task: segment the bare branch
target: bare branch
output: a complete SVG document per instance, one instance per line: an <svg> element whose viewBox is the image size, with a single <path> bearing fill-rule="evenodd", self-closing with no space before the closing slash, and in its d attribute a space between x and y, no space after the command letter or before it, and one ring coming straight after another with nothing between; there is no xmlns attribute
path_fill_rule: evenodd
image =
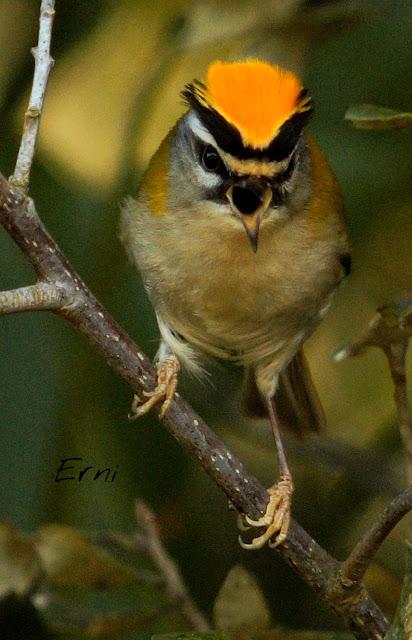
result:
<svg viewBox="0 0 412 640"><path fill-rule="evenodd" d="M210 626L209 624L192 599L185 585L182 577L176 565L168 554L162 543L155 515L143 501L139 500L135 506L135 513L138 524L143 530L146 544L145 547L151 557L157 566L165 581L167 594L174 603L178 604L184 617L194 630L201 631L210 631Z"/></svg>
<svg viewBox="0 0 412 640"><path fill-rule="evenodd" d="M50 56L50 47L53 21L55 12L54 8L55 0L42 0L40 11L40 20L38 44L32 51L35 61L35 68L31 94L25 117L23 133L14 173L10 180L12 187L26 193L29 186L30 174L40 123L40 119L49 73L54 61Z"/></svg>
<svg viewBox="0 0 412 640"><path fill-rule="evenodd" d="M399 428L406 455L406 473L408 482L412 482L412 419L409 411L407 391L406 360L406 355L409 341L405 340L402 342L390 345L383 349L387 358L394 386L394 398L397 411Z"/></svg>
<svg viewBox="0 0 412 640"><path fill-rule="evenodd" d="M408 482L412 482L412 419L408 405L406 370L406 356L409 339L412 335L412 296L403 299L381 307L370 322L366 330L353 342L338 349L334 355L335 360L340 361L352 356L358 355L368 347L372 346L381 348L386 355L394 385L394 396L398 417L399 428L406 454L406 471Z"/></svg>
<svg viewBox="0 0 412 640"><path fill-rule="evenodd" d="M360 353L370 346L378 347L382 349L387 358L394 386L394 396L398 417L399 428L406 455L406 471L408 482L412 482L412 419L408 405L406 367L406 356L409 338L412 334L412 298L411 296L381 307L370 322L366 330L353 342L338 349L334 355L335 360L340 361Z"/></svg>
<svg viewBox="0 0 412 640"><path fill-rule="evenodd" d="M381 545L393 529L406 514L412 510L412 485L408 485L410 486L390 502L379 518L367 532L363 536L354 548L346 560L342 565L339 576L339 580L346 589L351 590L359 587L366 571Z"/></svg>
<svg viewBox="0 0 412 640"><path fill-rule="evenodd" d="M42 282L38 282L37 284L12 290L0 292L0 316L12 313L36 310L51 310L60 308L66 304L69 303L70 299L65 289L59 287L53 284Z"/></svg>

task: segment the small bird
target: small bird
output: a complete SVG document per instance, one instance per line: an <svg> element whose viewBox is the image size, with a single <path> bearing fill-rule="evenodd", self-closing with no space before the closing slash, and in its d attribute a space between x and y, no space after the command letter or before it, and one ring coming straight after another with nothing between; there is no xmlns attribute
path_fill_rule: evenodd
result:
<svg viewBox="0 0 412 640"><path fill-rule="evenodd" d="M188 109L161 143L144 174L137 199L128 199L122 211L121 240L139 269L157 317L161 340L157 358L157 385L143 400L135 395L131 417L140 417L161 400L160 418L164 416L175 393L180 364L196 375L201 375L206 355L233 362L245 368L244 406L249 415L269 417L277 449L279 480L268 490L269 499L265 515L255 521L243 513L243 526L266 529L249 543L241 541L242 547L256 549L268 542L274 547L285 540L289 526L293 485L280 434L280 424L301 432L319 427L325 419L301 347L327 311L334 290L350 270L350 254L341 191L326 158L311 137L302 131L313 109L311 99L296 74L261 60L249 59L232 62L215 61L208 67L205 82L193 81L181 91Z"/></svg>

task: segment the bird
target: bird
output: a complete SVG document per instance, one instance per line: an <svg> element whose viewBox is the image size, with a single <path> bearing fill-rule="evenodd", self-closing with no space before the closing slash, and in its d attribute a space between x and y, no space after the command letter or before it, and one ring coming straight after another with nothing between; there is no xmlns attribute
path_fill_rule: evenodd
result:
<svg viewBox="0 0 412 640"><path fill-rule="evenodd" d="M256 520L243 513L240 526L257 533L249 543L240 538L241 546L252 549L283 544L289 530L294 484L282 441L283 426L300 433L323 426L325 418L302 348L329 308L334 291L350 271L351 257L342 193L334 173L319 146L305 130L314 104L297 74L265 60L248 58L232 61L215 60L208 65L204 80L187 83L181 93L186 109L152 156L135 198L128 197L122 209L120 237L132 261L136 264L155 312L161 338L156 360L157 385L142 398L134 396L130 418L138 418L161 402L160 419L165 416L174 396L181 367L201 378L210 357L233 362L244 368L244 409L249 415L269 418L276 446L279 478L268 490L268 502L265 514Z"/></svg>

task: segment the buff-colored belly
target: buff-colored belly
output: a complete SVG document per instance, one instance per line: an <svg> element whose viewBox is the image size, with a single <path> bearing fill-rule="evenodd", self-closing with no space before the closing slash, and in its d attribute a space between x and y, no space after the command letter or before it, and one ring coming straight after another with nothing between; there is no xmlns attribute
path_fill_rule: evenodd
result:
<svg viewBox="0 0 412 640"><path fill-rule="evenodd" d="M132 249L147 285L150 297L161 320L199 349L218 357L234 359L243 365L257 362L283 350L305 338L318 322L319 313L340 278L337 256L339 241L335 226L323 225L321 237L318 230L307 223L305 216L296 215L281 222L269 218L262 224L257 252L253 253L243 228L231 217L222 213L211 219L212 212L201 211L189 217L176 214L170 218L156 221L156 226L146 226L144 216L134 216L134 243Z"/></svg>
<svg viewBox="0 0 412 640"><path fill-rule="evenodd" d="M309 259L303 255L293 257L290 261L273 259L263 246L261 255L247 254L244 260L227 260L226 266L222 257L202 268L201 260L193 256L193 261L199 263L190 272L176 269L166 286L162 301L162 318L187 340L201 350L214 356L247 365L296 349L300 343L318 322L319 314L336 282L333 259L325 255L323 261Z"/></svg>

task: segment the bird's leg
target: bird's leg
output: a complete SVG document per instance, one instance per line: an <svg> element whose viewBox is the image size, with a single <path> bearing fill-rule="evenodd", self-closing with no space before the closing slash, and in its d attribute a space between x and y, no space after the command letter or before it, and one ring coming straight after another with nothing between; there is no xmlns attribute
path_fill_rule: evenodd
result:
<svg viewBox="0 0 412 640"><path fill-rule="evenodd" d="M239 537L239 541L242 547L246 549L259 549L268 542L270 547L275 547L282 543L286 538L290 522L291 504L291 498L294 490L292 478L287 462L280 434L279 424L274 405L273 399L271 396L267 401L269 416L276 446L280 478L278 482L268 489L269 499L265 513L261 518L254 520L244 514L241 529L245 530L247 526L257 528L266 527L264 533L259 536L254 538L250 543L246 543Z"/></svg>
<svg viewBox="0 0 412 640"><path fill-rule="evenodd" d="M174 396L177 386L178 378L178 374L180 370L180 365L176 356L162 343L157 356L157 383L155 389L149 392L145 391L142 393L148 399L145 401L135 394L132 403L131 410L128 416L130 420L134 420L145 414L156 404L161 400L163 401L159 415L159 418L163 418L167 411Z"/></svg>

